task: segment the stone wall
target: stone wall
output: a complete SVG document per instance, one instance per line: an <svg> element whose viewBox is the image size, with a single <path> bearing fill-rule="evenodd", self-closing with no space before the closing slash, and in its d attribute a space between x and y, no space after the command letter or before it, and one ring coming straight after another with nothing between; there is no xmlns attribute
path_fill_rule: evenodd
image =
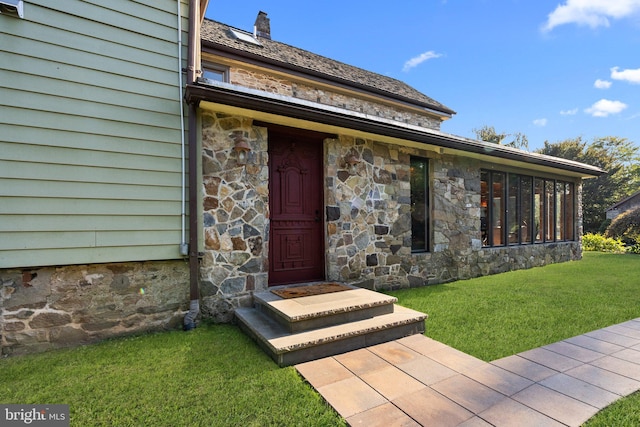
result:
<svg viewBox="0 0 640 427"><path fill-rule="evenodd" d="M418 113L412 110L395 107L390 104L384 104L379 102L374 102L359 98L352 93L341 93L335 90L324 89L270 74L266 74L242 68L230 67L230 83L248 88L262 90L267 92L291 97L349 110L359 113L391 120L431 129L440 130L441 119L431 115Z"/></svg>
<svg viewBox="0 0 640 427"><path fill-rule="evenodd" d="M115 336L180 327L189 304L189 287L188 264L184 261L151 261L110 264L103 264L0 270L0 283L1 335L2 355L32 353L51 349L88 343Z"/></svg>
<svg viewBox="0 0 640 427"><path fill-rule="evenodd" d="M204 316L222 322L232 321L233 307L251 304L250 291L267 288L268 257L268 162L266 129L252 126L252 119L202 111L203 180L204 204L203 218L205 251L201 266L201 308ZM241 132L251 146L246 165L239 165L230 135L234 132Z"/></svg>
<svg viewBox="0 0 640 427"><path fill-rule="evenodd" d="M327 141L325 173L326 180L328 279L353 283L376 290L421 286L578 259L582 256L580 242L565 242L495 248L482 248L480 225L480 163L474 160L343 136L336 140ZM410 183L409 179L411 154L430 159L432 253L411 253ZM344 158L352 152L361 161L353 166L344 163Z"/></svg>
<svg viewBox="0 0 640 427"><path fill-rule="evenodd" d="M580 241L492 248L482 247L480 225L480 169L487 166L476 160L341 135L336 139L324 140L324 163L326 226L325 244L326 256L326 278L378 290L422 286L577 259L581 257ZM268 187L268 129L254 126L251 119L204 111L203 116L204 218L205 253L201 270L202 314L217 321L231 321L234 307L250 305L252 291L268 289L269 196ZM410 159L412 155L430 159L432 252L411 253ZM247 165L238 165L229 135L241 131L252 147ZM577 183L578 207L581 202L581 186ZM345 161L351 156L358 160L353 165Z"/></svg>

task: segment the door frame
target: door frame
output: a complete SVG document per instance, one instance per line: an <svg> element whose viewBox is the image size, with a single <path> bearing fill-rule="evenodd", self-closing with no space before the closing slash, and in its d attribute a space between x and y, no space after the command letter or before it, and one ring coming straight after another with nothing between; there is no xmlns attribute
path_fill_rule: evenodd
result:
<svg viewBox="0 0 640 427"><path fill-rule="evenodd" d="M318 153L318 162L319 172L318 176L315 180L317 187L321 189L320 202L320 214L319 239L322 246L321 251L322 255L319 259L321 263L320 268L322 272L320 277L308 280L325 280L327 272L327 261L325 252L326 246L326 216L324 184L325 178L325 140L328 138L336 138L336 135L296 128L289 127L267 123L260 123L254 122L254 125L267 128L268 136L268 152L271 153L271 148L270 139L272 134L295 137L306 143L315 144L319 144ZM268 162L269 172L269 215L270 219L269 224L268 263L268 286L272 286L283 285L289 283L299 283L299 281L288 282L284 281L272 282L272 276L273 232L271 217L273 212L272 207L273 198L272 194L275 184L272 180L272 160L270 157Z"/></svg>

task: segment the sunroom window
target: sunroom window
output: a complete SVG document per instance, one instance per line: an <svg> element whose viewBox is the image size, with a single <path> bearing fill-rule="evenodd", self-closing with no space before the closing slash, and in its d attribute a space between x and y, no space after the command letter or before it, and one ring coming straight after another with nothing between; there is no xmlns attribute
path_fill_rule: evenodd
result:
<svg viewBox="0 0 640 427"><path fill-rule="evenodd" d="M498 246L565 241L571 241L575 239L574 183L565 181L496 171L482 170L481 175L481 233L483 246Z"/></svg>

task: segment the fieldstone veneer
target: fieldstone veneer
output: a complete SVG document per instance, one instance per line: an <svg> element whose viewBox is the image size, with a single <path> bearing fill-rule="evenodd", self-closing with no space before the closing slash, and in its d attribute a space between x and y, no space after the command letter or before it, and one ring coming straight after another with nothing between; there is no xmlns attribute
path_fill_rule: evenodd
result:
<svg viewBox="0 0 640 427"><path fill-rule="evenodd" d="M83 265L60 267L49 267L25 270L0 270L0 307L3 321L0 340L2 347L2 355L31 353L92 342L111 337L157 330L179 328L188 307L188 264L184 261L149 262Z"/></svg>
<svg viewBox="0 0 640 427"><path fill-rule="evenodd" d="M251 304L249 292L258 289L266 289L268 266L268 195L267 138L266 129L252 126L252 120L240 117L233 117L222 114L203 112L202 121L203 173L204 210L203 217L205 252L201 266L201 308L204 316L222 322L231 321L234 307ZM245 165L238 165L230 134L236 131L242 132L252 148Z"/></svg>
<svg viewBox="0 0 640 427"><path fill-rule="evenodd" d="M480 217L480 169L487 166L476 160L341 135L324 141L326 279L378 290L421 286L581 258L580 241L495 248L483 248L481 244ZM269 198L268 182L268 129L254 126L251 119L212 112L203 112L204 229L205 253L201 269L202 314L217 321L231 321L234 307L250 305L252 291L268 289ZM412 155L430 159L432 252L411 253L410 159ZM246 166L238 165L229 134L242 131L252 149ZM361 161L353 166L344 162L345 156L353 154ZM578 206L581 202L581 186L577 184Z"/></svg>
<svg viewBox="0 0 640 427"><path fill-rule="evenodd" d="M342 281L377 290L422 286L576 259L581 257L581 242L569 242L490 248L482 248L480 225L480 163L470 159L342 136L337 140L327 141L327 152L325 168L326 183L328 276L330 280ZM430 159L432 252L411 253L410 159L412 155ZM362 161L354 166L346 165L343 159L349 153L356 153Z"/></svg>

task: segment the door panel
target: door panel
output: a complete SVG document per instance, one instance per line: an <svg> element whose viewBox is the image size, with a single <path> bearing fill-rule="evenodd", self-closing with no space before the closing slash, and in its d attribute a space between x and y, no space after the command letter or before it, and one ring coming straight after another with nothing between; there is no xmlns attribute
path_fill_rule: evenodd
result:
<svg viewBox="0 0 640 427"><path fill-rule="evenodd" d="M323 188L322 183L322 136L315 137L301 133L280 132L269 128L270 201L269 285L306 282L324 279L324 243L322 213Z"/></svg>

